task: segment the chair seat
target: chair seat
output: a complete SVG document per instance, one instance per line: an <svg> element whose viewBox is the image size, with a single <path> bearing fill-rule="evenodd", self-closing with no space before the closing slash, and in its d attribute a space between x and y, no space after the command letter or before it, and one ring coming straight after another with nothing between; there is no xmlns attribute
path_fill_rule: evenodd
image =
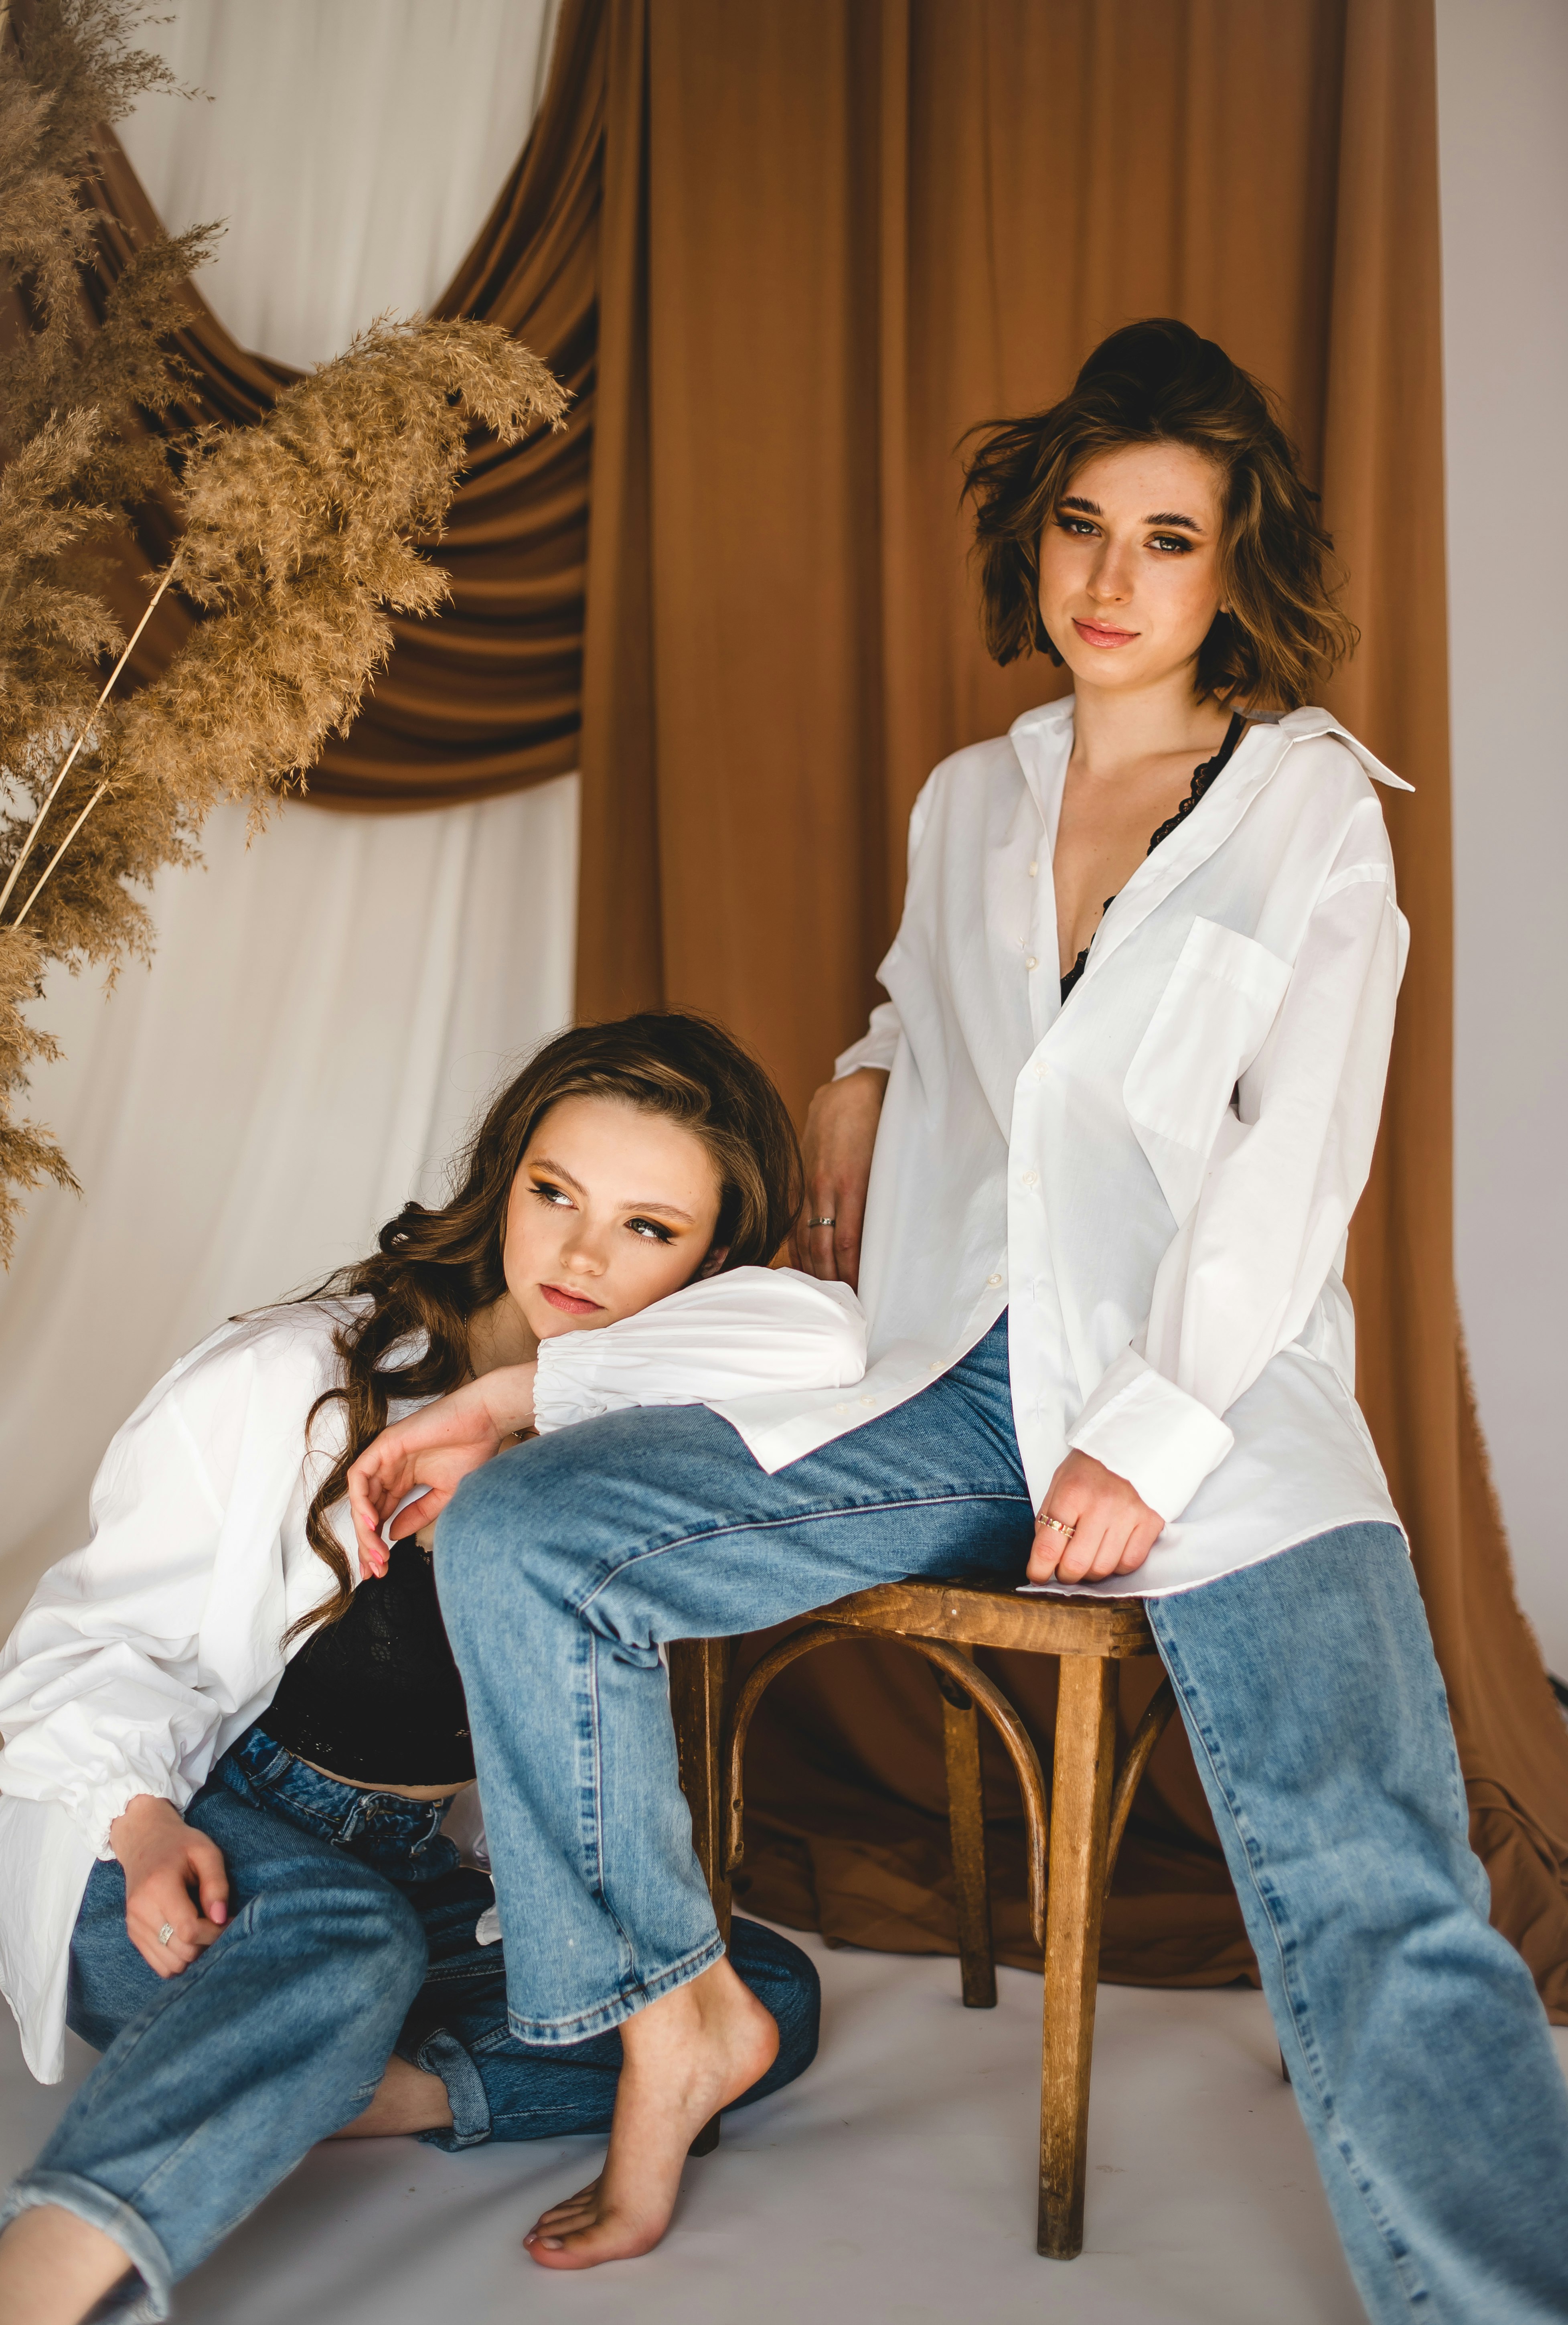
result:
<svg viewBox="0 0 1568 2325"><path fill-rule="evenodd" d="M947 1640L963 1644L1051 1654L1086 1654L1112 1661L1151 1655L1158 1650L1140 1599L1092 1595L1021 1595L1011 1579L979 1583L970 1580L916 1579L878 1586L852 1595L817 1611L814 1620L873 1632Z"/></svg>

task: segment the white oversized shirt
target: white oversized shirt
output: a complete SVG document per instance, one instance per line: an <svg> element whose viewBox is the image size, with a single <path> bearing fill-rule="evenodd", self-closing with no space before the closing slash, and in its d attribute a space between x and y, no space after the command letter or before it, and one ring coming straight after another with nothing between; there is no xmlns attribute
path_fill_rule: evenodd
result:
<svg viewBox="0 0 1568 2325"><path fill-rule="evenodd" d="M1356 1519L1398 1523L1354 1392L1353 1316L1340 1274L1348 1225L1370 1166L1407 941L1386 830L1370 777L1408 789L1321 709L1256 723L1198 803L1139 867L1104 914L1075 990L1062 1003L1051 858L1074 729L1071 699L1021 716L1006 736L962 750L936 769L913 808L904 919L878 974L890 997L836 1070L889 1069L868 1197L859 1290L870 1320L870 1369L853 1396L774 1397L733 1413L759 1459L793 1458L911 1396L968 1351L1007 1309L1014 1423L1036 1508L1071 1445L1130 1479L1167 1525L1142 1570L1092 1587L1110 1596L1184 1590Z"/></svg>
<svg viewBox="0 0 1568 2325"><path fill-rule="evenodd" d="M342 1444L342 1405L326 1408L305 1455L306 1420L316 1400L342 1376L331 1336L359 1302L300 1302L225 1325L170 1370L112 1440L91 1491L91 1540L44 1575L0 1658L0 1985L17 2018L29 2068L51 2082L61 2075L69 1941L94 1858L109 1856L107 1829L134 1796L145 1792L184 1808L225 1751L267 1708L284 1666L283 1635L329 1595L330 1579L305 1536L308 1505ZM739 1268L696 1283L613 1326L552 1336L540 1348L535 1413L541 1431L634 1404L711 1402L754 1395L760 1387L835 1391L859 1384L865 1358L864 1319L852 1292L788 1270ZM355 1573L358 1570L346 1502L332 1514ZM393 1403L394 1420L417 1406Z"/></svg>

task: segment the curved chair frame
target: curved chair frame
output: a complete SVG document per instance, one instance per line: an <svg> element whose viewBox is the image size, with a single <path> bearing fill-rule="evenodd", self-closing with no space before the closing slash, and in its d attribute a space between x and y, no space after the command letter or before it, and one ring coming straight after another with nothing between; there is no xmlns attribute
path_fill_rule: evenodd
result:
<svg viewBox="0 0 1568 2325"><path fill-rule="evenodd" d="M1043 1950L1046 1931L1046 1868L1048 1849L1049 1813L1046 1783L1037 1751L1015 1710L1000 1690L962 1651L937 1640L899 1634L899 1642L920 1654L958 1690L960 1705L978 1705L988 1715L1009 1753L1022 1794L1029 1854L1029 1910L1032 1932ZM748 1676L727 1722L724 1762L725 1788L724 1874L731 1876L742 1862L743 1848L743 1753L752 1717L770 1682L790 1664L819 1648L865 1637L867 1633L821 1620L790 1635L761 1659Z"/></svg>
<svg viewBox="0 0 1568 2325"><path fill-rule="evenodd" d="M1140 1601L1087 1597L1022 1597L1013 1588L941 1581L883 1585L836 1602L761 1657L721 1722L728 1643L685 1642L670 1649L672 1701L698 1852L724 1927L728 1927L729 1876L741 1864L743 1843L743 1754L754 1714L770 1684L789 1665L818 1649L854 1637L893 1638L930 1664L941 1692L964 2005L994 2006L996 1988L990 1913L978 1718L982 1710L1001 1739L1019 1784L1028 1839L1030 1927L1043 1954L1045 1974L1038 2250L1065 2259L1082 2250L1089 2081L1102 1912L1136 1790L1176 1703L1169 1680L1163 1677L1116 1768L1116 1663L1157 1652ZM1035 1746L1005 1693L973 1660L977 1645L1057 1655L1061 1673L1050 1790ZM717 2140L716 2124L701 2135L693 2153L706 2153Z"/></svg>

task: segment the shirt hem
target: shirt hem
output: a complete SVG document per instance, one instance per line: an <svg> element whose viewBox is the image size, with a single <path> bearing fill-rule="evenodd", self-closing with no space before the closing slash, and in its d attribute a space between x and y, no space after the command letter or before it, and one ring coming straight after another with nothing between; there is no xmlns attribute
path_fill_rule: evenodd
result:
<svg viewBox="0 0 1568 2325"><path fill-rule="evenodd" d="M1317 1520L1215 1567L1212 1572L1161 1586L1147 1581L1147 1566L1130 1575L1121 1575L1096 1581L1019 1585L1019 1595L1061 1595L1151 1598L1173 1596L1201 1588L1344 1527L1362 1524L1391 1524L1400 1534L1409 1553L1409 1533L1389 1504L1378 1508L1357 1506L1342 1514ZM1158 1555L1158 1542L1150 1558Z"/></svg>

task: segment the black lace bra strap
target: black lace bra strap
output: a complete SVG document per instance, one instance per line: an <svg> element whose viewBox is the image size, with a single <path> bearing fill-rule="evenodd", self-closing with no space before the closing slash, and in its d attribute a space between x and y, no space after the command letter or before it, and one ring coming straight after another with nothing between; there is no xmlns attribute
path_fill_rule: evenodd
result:
<svg viewBox="0 0 1568 2325"><path fill-rule="evenodd" d="M1160 825L1151 838L1147 854L1150 855L1174 831L1199 802L1231 757L1248 722L1245 713L1237 712L1232 715L1225 737L1217 755L1195 769L1187 797L1182 801L1175 814Z"/></svg>
<svg viewBox="0 0 1568 2325"><path fill-rule="evenodd" d="M1218 754L1195 768L1187 797L1182 802L1174 815L1160 825L1151 838L1146 855L1151 855L1195 807L1231 759L1250 720L1247 712L1234 712ZM1061 999L1064 1004L1084 974L1090 948L1084 947L1061 982ZM1106 899L1104 909L1108 910L1114 898Z"/></svg>

